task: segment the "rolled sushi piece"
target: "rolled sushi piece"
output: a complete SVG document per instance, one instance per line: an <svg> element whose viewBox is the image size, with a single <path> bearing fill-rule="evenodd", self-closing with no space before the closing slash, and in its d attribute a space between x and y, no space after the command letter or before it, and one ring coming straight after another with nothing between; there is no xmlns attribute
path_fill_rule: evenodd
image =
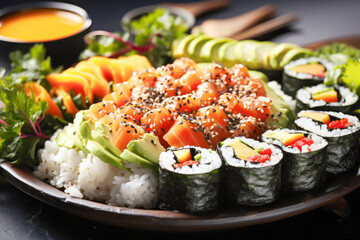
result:
<svg viewBox="0 0 360 240"><path fill-rule="evenodd" d="M301 192L311 190L321 186L325 182L327 173L326 172L326 148L328 144L326 140L318 135L303 131L283 128L285 129L267 130L262 136L262 141L278 146L282 149L284 156L282 164L282 191L287 193L296 192Z"/></svg>
<svg viewBox="0 0 360 240"><path fill-rule="evenodd" d="M349 171L357 165L359 148L360 128L360 123L357 117L339 112L305 110L298 112L295 123L298 128L302 130L314 133L324 138L328 143L326 150L326 171L332 174L338 174Z"/></svg>
<svg viewBox="0 0 360 240"><path fill-rule="evenodd" d="M253 139L242 137L236 137L227 139L219 143L217 150L224 163L224 179L227 203L231 205L258 206L271 203L275 201L280 197L281 191L281 162L283 155L281 149L271 144L260 142Z"/></svg>
<svg viewBox="0 0 360 240"><path fill-rule="evenodd" d="M190 213L196 213L214 210L220 206L220 196L221 172L222 162L217 152L210 149L197 147L188 146L181 148L170 148L166 151L161 153L159 159L158 209Z"/></svg>
<svg viewBox="0 0 360 240"><path fill-rule="evenodd" d="M321 84L309 87L306 87L299 89L296 95L296 101L295 112L297 113L303 110L311 110L328 111L348 113L355 109L357 106L359 98L357 94L348 88L344 86L329 86Z"/></svg>
<svg viewBox="0 0 360 240"><path fill-rule="evenodd" d="M288 95L295 98L297 91L302 88L306 86L311 86L323 83L327 71L335 67L334 64L327 60L321 58L315 57L311 57L307 58L301 58L290 62L284 66L283 75L282 79L283 91Z"/></svg>

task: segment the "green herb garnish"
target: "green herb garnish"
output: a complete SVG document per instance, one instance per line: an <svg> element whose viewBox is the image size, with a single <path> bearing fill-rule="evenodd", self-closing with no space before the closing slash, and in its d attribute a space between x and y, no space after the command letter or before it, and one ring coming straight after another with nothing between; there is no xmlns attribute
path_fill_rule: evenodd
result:
<svg viewBox="0 0 360 240"><path fill-rule="evenodd" d="M101 31L95 31L91 32L84 37L88 47L80 54L80 59L85 59L89 57L97 55L111 57L116 57L122 55L140 54L146 56L154 66L160 66L166 64L171 58L171 45L174 40L182 37L188 30L187 26L180 17L175 17L167 9L158 8L152 12L137 19L135 19L126 24L124 33Z"/></svg>

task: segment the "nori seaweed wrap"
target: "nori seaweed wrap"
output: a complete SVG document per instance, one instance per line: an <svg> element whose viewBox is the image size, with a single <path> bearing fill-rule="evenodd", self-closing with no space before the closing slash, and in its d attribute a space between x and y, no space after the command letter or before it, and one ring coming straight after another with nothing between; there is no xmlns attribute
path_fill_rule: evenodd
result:
<svg viewBox="0 0 360 240"><path fill-rule="evenodd" d="M216 151L202 148L189 146L177 149L171 148L160 154L159 161L158 208L160 209L191 213L198 213L217 209L220 205L220 198L221 170L222 162ZM177 152L182 150L190 150L192 160L182 162L178 156Z"/></svg>
<svg viewBox="0 0 360 240"><path fill-rule="evenodd" d="M262 141L279 146L283 150L284 158L282 164L282 190L287 193L292 192L301 192L310 190L321 186L326 181L326 148L328 144L326 140L318 135L299 130L285 129L277 129L275 130L267 130L262 136Z"/></svg>
<svg viewBox="0 0 360 240"><path fill-rule="evenodd" d="M349 171L355 167L358 161L359 144L360 134L360 123L358 117L338 112L305 110L298 113L298 117L295 121L296 126L300 129L314 133L326 139L328 143L326 151L326 171L332 174L337 174ZM328 116L325 121L314 118L314 114Z"/></svg>
<svg viewBox="0 0 360 240"><path fill-rule="evenodd" d="M344 86L328 86L321 84L315 85L317 86L306 87L299 89L296 95L296 103L295 112L297 113L303 110L309 110L328 111L348 113L355 109L357 106L359 96L348 88Z"/></svg>
<svg viewBox="0 0 360 240"><path fill-rule="evenodd" d="M274 202L280 197L281 191L281 162L283 155L282 151L278 148L272 145L243 137L237 137L233 138L230 138L218 144L218 151L224 163L224 176L226 200L229 205L258 206ZM257 150L266 150L270 149L271 151L268 161L262 162L255 162L251 160L239 158L233 145L236 142L240 142L256 151L255 157L258 153ZM249 152L246 150L238 150L242 152Z"/></svg>
<svg viewBox="0 0 360 240"><path fill-rule="evenodd" d="M310 86L319 84L324 82L326 71L335 67L334 64L327 60L321 58L313 57L307 58L301 58L290 62L284 66L282 81L282 84L284 93L292 97L295 97L297 91L302 88L306 86ZM305 72L305 68L311 65L316 65L324 68L324 72L317 73L312 67L311 71ZM299 69L295 69L299 67L303 67Z"/></svg>

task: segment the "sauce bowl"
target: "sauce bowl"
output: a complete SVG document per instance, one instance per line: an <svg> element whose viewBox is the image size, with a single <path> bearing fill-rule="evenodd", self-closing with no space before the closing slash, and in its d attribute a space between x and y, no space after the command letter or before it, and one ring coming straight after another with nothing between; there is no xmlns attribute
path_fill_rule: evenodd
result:
<svg viewBox="0 0 360 240"><path fill-rule="evenodd" d="M20 14L28 11L37 10L58 10L61 12L69 13L68 15L74 14L82 18L83 24L75 31L70 34L68 33L64 36L58 36L54 39L44 40L39 39L39 41L33 40L25 40L20 38L8 37L0 34L0 66L9 69L10 65L9 53L16 50L19 50L25 53L35 44L42 43L46 49L46 54L51 57L53 67L61 65L65 67L70 66L77 61L81 52L85 48L85 44L83 38L85 34L89 32L92 24L92 21L86 11L82 8L78 6L66 3L54 2L35 2L31 3L21 4L8 7L0 10L0 24L6 24L6 19L16 14Z"/></svg>

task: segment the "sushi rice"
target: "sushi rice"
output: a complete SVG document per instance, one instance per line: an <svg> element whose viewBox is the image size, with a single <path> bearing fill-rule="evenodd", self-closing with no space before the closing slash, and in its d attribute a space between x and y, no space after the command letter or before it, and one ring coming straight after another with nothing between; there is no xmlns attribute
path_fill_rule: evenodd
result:
<svg viewBox="0 0 360 240"><path fill-rule="evenodd" d="M191 146L191 147L201 152L201 157L199 160L199 164L195 164L190 166L186 166L175 168L173 166L176 162L175 156L172 150L176 150L171 148L167 150L169 151L162 152L159 158L159 164L161 168L166 169L173 172L181 174L199 174L211 172L212 170L220 168L222 164L221 160L219 156L215 151L206 149L206 150L199 147L195 147ZM179 149L190 148L190 146L186 146Z"/></svg>
<svg viewBox="0 0 360 240"><path fill-rule="evenodd" d="M309 134L308 137L309 138L313 140L313 144L309 145L303 145L301 149L301 151L296 147L288 147L283 145L279 140L272 138L266 138L266 141L270 143L278 146L282 146L282 149L287 152L292 153L301 153L312 152L317 151L325 147L327 144L326 140L319 136L315 134ZM297 133L301 132L301 131L290 129L277 129L275 130L268 130L266 134L265 132L263 135L264 136L268 133L270 133L276 131L285 131L291 133Z"/></svg>
<svg viewBox="0 0 360 240"><path fill-rule="evenodd" d="M269 166L278 164L281 159L282 159L283 155L282 151L278 148L273 145L264 142L260 142L256 140L248 138L242 137L238 137L234 138L229 138L224 141L223 140L223 145L221 146L220 151L224 159L226 159L227 163L232 166L237 167L256 168L260 168L265 166ZM232 147L228 147L228 144L238 139L241 140L241 141L255 149L270 148L272 152L271 156L270 157L270 161L269 161L262 163L254 163L250 161L239 160L239 159L235 157L234 150Z"/></svg>
<svg viewBox="0 0 360 240"><path fill-rule="evenodd" d="M343 99L342 101L338 102L332 102L328 103L323 100L315 100L312 98L312 94L316 93L323 90L327 89L330 87L323 84L320 84L315 86L309 87L305 87L301 89L298 90L296 97L297 101L301 101L302 105L307 105L310 109L324 106L325 105L329 107L344 107L354 105L358 100L358 95L347 87L339 86L339 92ZM296 111L300 111L302 109L300 109Z"/></svg>
<svg viewBox="0 0 360 240"><path fill-rule="evenodd" d="M122 170L114 167L102 161L98 158L90 154L86 154L81 151L58 146L55 140L57 133L63 130L58 130L51 139L45 142L44 148L38 151L39 164L34 171L34 175L43 180L48 182L53 186L62 190L71 196L95 201L104 202L113 205L122 206L132 208L141 208L150 209L156 207L157 197L157 174L149 169L140 167L132 164L125 165L130 170Z"/></svg>
<svg viewBox="0 0 360 240"><path fill-rule="evenodd" d="M283 156L281 149L270 144L243 137L227 138L223 143L221 147L219 143L218 151L224 163L224 176L226 200L231 205L258 206L274 202L280 197L281 191L281 167ZM260 163L254 163L250 161L241 160L235 157L234 151L232 147L228 147L228 144L237 140L241 141L254 149L270 148L271 150L270 160Z"/></svg>
<svg viewBox="0 0 360 240"><path fill-rule="evenodd" d="M345 128L333 129L329 130L326 124L323 124L306 117L299 117L301 115L302 111L298 115L298 119L295 120L295 123L299 129L314 133L324 138L328 141L328 146L326 152L327 157L326 164L326 171L332 174L337 174L348 171L354 168L358 161L360 133L360 123L359 119L355 116L350 115L339 112L321 111L322 113L326 113L330 115L339 119L347 118L351 125Z"/></svg>
<svg viewBox="0 0 360 240"><path fill-rule="evenodd" d="M343 129L337 129L329 130L326 124L319 124L319 122L316 122L309 118L303 117L296 119L295 122L298 126L306 130L307 131L315 133L323 137L336 137L345 136L353 133L359 130L360 128L360 123L359 119L355 116L346 114L339 112L322 111L320 112L325 113L338 118L340 119L347 118L349 123L352 125L348 127ZM302 111L300 112L299 112L298 116L300 116ZM311 111L309 110L303 110L306 111Z"/></svg>
<svg viewBox="0 0 360 240"><path fill-rule="evenodd" d="M191 146L185 146L181 148L170 148L160 154L159 161L158 205L158 209L168 210L191 213L209 211L217 209L221 203L221 189L222 161L216 151L209 149ZM181 150L186 149L195 150L197 155L198 154L202 155L195 160L199 163L188 166L184 166L176 168L173 166L176 162L176 157L173 151Z"/></svg>

